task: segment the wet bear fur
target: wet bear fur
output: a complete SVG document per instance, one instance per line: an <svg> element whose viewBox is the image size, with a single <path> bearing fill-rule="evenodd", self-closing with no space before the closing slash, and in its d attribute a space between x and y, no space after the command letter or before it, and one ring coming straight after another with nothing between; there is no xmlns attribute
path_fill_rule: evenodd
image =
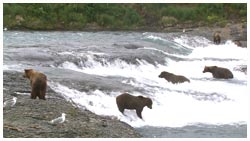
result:
<svg viewBox="0 0 250 141"><path fill-rule="evenodd" d="M152 105L153 103L151 99L146 97L140 96L134 96L127 93L124 93L116 97L116 101L118 108L121 113L124 113L124 109L131 109L131 110L135 109L138 117L142 119L142 117L141 112L142 112L144 107L146 106L151 109L152 109Z"/></svg>
<svg viewBox="0 0 250 141"><path fill-rule="evenodd" d="M190 80L183 76L179 75L175 75L175 74L164 71L159 75L160 78L164 78L169 82L173 83L173 84L186 82L190 82Z"/></svg>
<svg viewBox="0 0 250 141"><path fill-rule="evenodd" d="M215 66L205 66L204 71L203 69L203 73L210 72L211 72L214 78L225 79L229 79L233 78L233 74L232 73L229 69Z"/></svg>
<svg viewBox="0 0 250 141"><path fill-rule="evenodd" d="M214 43L218 45L219 43L220 45L221 39L220 32L218 31L216 31L213 36L214 42Z"/></svg>
<svg viewBox="0 0 250 141"><path fill-rule="evenodd" d="M42 73L36 71L32 69L26 69L25 68L23 77L28 78L30 80L31 90L31 99L36 99L36 97L40 97L38 98L41 99L45 100L46 91L47 87L47 79L46 75L45 75Z"/></svg>

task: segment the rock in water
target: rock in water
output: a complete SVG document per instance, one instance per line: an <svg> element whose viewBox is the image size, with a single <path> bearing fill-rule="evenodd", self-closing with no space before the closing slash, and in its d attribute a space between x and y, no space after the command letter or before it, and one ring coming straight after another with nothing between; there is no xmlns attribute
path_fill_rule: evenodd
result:
<svg viewBox="0 0 250 141"><path fill-rule="evenodd" d="M5 108L9 107L13 107L16 103L17 99L18 98L14 97L13 98L4 102L3 107Z"/></svg>
<svg viewBox="0 0 250 141"><path fill-rule="evenodd" d="M65 120L65 118L66 114L64 113L62 113L62 116L57 118L50 121L49 123L54 124L59 124L64 122Z"/></svg>

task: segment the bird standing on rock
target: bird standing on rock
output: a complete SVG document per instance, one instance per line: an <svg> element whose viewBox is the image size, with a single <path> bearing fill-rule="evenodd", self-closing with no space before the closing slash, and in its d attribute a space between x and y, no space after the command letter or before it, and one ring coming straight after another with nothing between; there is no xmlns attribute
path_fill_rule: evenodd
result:
<svg viewBox="0 0 250 141"><path fill-rule="evenodd" d="M62 123L66 120L65 119L66 114L64 113L62 113L62 116L57 118L50 121L49 123L53 124L57 124Z"/></svg>
<svg viewBox="0 0 250 141"><path fill-rule="evenodd" d="M18 98L14 97L13 98L4 102L3 105L4 108L11 107L13 107L16 103L17 99Z"/></svg>

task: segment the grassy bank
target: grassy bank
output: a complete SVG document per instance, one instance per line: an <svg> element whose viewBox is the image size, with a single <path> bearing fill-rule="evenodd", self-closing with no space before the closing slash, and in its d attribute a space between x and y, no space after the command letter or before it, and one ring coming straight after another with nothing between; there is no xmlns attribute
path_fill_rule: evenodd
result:
<svg viewBox="0 0 250 141"><path fill-rule="evenodd" d="M176 26L216 26L223 27L229 22L246 22L247 12L247 3L221 4L222 3L209 4L137 4L93 4L89 3L77 4L34 4L9 4L5 3L3 6L3 26L9 29L16 29L20 30L24 29L35 30L82 30L93 29L104 30L126 30L149 29L156 29L160 30L166 28Z"/></svg>

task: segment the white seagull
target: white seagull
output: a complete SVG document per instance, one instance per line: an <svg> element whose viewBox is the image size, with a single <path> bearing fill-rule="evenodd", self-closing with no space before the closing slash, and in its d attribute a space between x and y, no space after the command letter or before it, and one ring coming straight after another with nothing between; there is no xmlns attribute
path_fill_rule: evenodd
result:
<svg viewBox="0 0 250 141"><path fill-rule="evenodd" d="M183 34L185 31L185 27L183 30Z"/></svg>
<svg viewBox="0 0 250 141"><path fill-rule="evenodd" d="M4 108L11 107L13 107L16 103L17 99L18 98L14 97L13 98L4 102L3 105Z"/></svg>
<svg viewBox="0 0 250 141"><path fill-rule="evenodd" d="M62 113L62 116L54 119L49 122L49 123L53 124L57 124L62 123L66 120L65 119L66 114L64 113Z"/></svg>

